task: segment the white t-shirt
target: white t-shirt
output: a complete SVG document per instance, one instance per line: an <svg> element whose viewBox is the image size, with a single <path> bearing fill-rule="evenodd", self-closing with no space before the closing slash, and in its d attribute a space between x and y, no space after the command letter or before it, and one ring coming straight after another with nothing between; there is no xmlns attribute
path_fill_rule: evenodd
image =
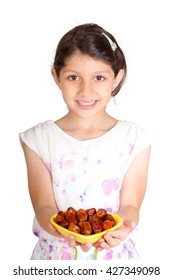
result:
<svg viewBox="0 0 173 280"><path fill-rule="evenodd" d="M81 141L71 136L58 127L53 121L50 120L37 125L20 134L20 139L35 152L36 152L43 161L48 169L52 177L52 183L57 206L59 210L65 210L70 206L76 209L82 208L86 209L94 207L97 209L104 208L108 211L117 213L119 206L119 196L123 180L127 170L137 154L151 144L151 138L147 131L132 122L124 121L119 120L113 128L103 135L97 138ZM39 241L36 246L31 259L73 259L76 252L68 246L66 241L61 239L56 239L56 243L54 237L43 230L34 218L33 231L39 237ZM132 258L137 258L137 253L131 238L119 246L108 251L104 250L97 255L97 259ZM85 253L78 248L78 259L90 259L94 258L94 247L89 252Z"/></svg>

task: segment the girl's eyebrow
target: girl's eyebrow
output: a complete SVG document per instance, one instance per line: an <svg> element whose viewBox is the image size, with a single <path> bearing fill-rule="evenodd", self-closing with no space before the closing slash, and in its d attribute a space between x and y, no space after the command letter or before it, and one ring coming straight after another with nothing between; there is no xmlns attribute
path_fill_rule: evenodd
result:
<svg viewBox="0 0 173 280"><path fill-rule="evenodd" d="M104 74L110 74L110 71L102 70L104 71L101 70L99 70L94 72L91 74L96 74L94 75L98 74L96 75L101 74L99 75ZM62 70L63 73L74 73L79 74L81 73L75 70Z"/></svg>
<svg viewBox="0 0 173 280"><path fill-rule="evenodd" d="M62 72L65 73L73 72L74 73L79 73L75 70L63 70L62 68Z"/></svg>

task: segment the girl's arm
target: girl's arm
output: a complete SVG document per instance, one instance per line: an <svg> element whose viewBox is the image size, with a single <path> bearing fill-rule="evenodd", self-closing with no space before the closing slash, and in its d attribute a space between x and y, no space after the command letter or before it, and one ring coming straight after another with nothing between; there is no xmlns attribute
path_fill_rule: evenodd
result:
<svg viewBox="0 0 173 280"><path fill-rule="evenodd" d="M150 154L150 146L149 146L137 155L130 166L125 176L122 187L120 195L120 207L118 213L123 219L123 223L121 227L115 231L109 232L105 234L104 238L100 239L96 246L98 250L107 249L111 247L115 247L121 243L121 241L125 240L130 232L135 228L139 220L139 213L142 202L145 194L147 182L148 169Z"/></svg>
<svg viewBox="0 0 173 280"><path fill-rule="evenodd" d="M26 144L22 143L23 148L26 161L28 177L28 181L29 191L34 211L38 222L43 229L53 235L56 236L63 237L54 227L50 222L50 219L52 215L58 212L56 204L52 187L52 181L50 173L41 159L36 153L29 148ZM77 245L80 245L83 251L88 251L92 244L76 244L74 235L70 235L68 238L64 237L68 242L69 246L73 247Z"/></svg>
<svg viewBox="0 0 173 280"><path fill-rule="evenodd" d="M52 181L51 176L48 170L40 157L33 151L24 143L22 141L22 145L25 157L27 169L28 179L28 183L29 191L35 215L41 227L48 232L57 236L59 236L59 234L55 232L57 231L52 232L50 224L50 219L53 214L57 213L58 210L56 205L52 187Z"/></svg>
<svg viewBox="0 0 173 280"><path fill-rule="evenodd" d="M148 170L149 161L150 155L150 146L149 146L138 154L130 166L126 174L123 182L121 191L120 196L120 208L118 212L118 214L122 216L123 218L127 218L132 219L137 225L139 218L139 212L145 193L147 184Z"/></svg>

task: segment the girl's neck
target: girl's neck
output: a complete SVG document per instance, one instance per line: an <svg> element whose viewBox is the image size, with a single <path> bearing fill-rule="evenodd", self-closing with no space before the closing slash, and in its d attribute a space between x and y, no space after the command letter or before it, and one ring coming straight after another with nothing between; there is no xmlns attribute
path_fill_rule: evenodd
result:
<svg viewBox="0 0 173 280"><path fill-rule="evenodd" d="M98 137L109 131L110 129L116 125L117 121L117 120L112 117L105 112L105 113L100 116L92 118L79 118L69 113L60 119L55 122L60 128L68 134L80 140L84 140Z"/></svg>

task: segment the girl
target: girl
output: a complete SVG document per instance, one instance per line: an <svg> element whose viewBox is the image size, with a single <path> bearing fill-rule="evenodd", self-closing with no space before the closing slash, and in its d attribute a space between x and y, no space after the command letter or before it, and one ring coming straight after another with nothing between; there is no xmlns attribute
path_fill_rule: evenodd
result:
<svg viewBox="0 0 173 280"><path fill-rule="evenodd" d="M68 113L56 121L49 120L39 124L20 134L20 138L25 156L27 168L29 191L35 214L33 229L34 234L39 238L31 258L37 260L65 260L82 259L86 260L95 259L134 259L139 257L132 239L134 230L139 220L139 213L146 189L148 168L150 152L150 140L146 131L132 122L115 119L107 113L106 107L112 97L118 93L126 76L126 63L124 54L113 36L101 27L95 24L85 24L76 27L65 34L60 41L57 48L53 65L51 72L56 84L60 88L64 100L68 108ZM77 244L73 236L66 238L59 233L50 223L51 216L61 210L65 210L70 206L76 209L83 208L104 208L108 211L118 213L123 219L123 224L119 229L107 233L96 244Z"/></svg>

